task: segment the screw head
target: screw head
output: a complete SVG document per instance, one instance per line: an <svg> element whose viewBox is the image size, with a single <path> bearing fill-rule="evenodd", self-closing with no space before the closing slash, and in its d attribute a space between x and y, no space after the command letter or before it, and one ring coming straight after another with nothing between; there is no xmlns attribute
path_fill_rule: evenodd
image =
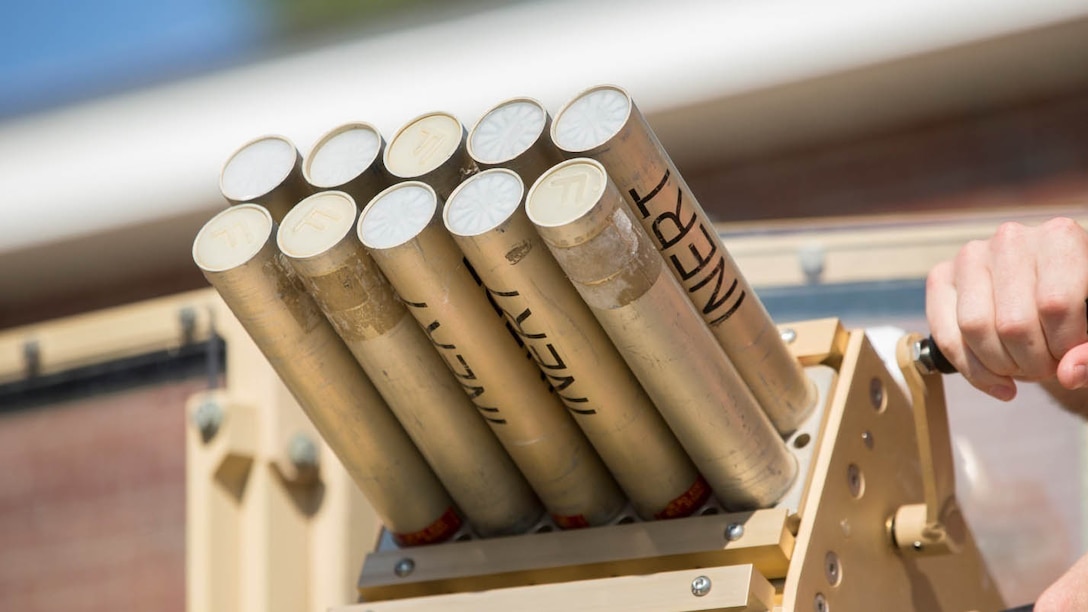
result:
<svg viewBox="0 0 1088 612"><path fill-rule="evenodd" d="M872 433L869 431L864 431L861 436L864 444L868 449L872 449L874 445L874 439Z"/></svg>
<svg viewBox="0 0 1088 612"><path fill-rule="evenodd" d="M817 593L814 598L814 612L829 612L829 608L828 603L825 596L821 593Z"/></svg>
<svg viewBox="0 0 1088 612"><path fill-rule="evenodd" d="M829 585L836 586L841 580L842 574L840 561L837 555L834 551L828 551L825 557L824 569L825 571L825 577Z"/></svg>
<svg viewBox="0 0 1088 612"><path fill-rule="evenodd" d="M202 439L206 442L212 439L217 433L222 423L224 414L222 408L217 402L209 400L201 403L194 411L191 416L191 421L193 425L200 432Z"/></svg>
<svg viewBox="0 0 1088 612"><path fill-rule="evenodd" d="M808 283L813 284L819 283L825 268L826 252L822 244L816 243L809 243L800 247L797 252L800 265Z"/></svg>
<svg viewBox="0 0 1088 612"><path fill-rule="evenodd" d="M394 572L397 577L405 577L409 575L414 571L415 565L414 560L410 558L402 558L394 565Z"/></svg>
<svg viewBox="0 0 1088 612"><path fill-rule="evenodd" d="M725 536L728 541L735 541L741 538L744 534L744 528L743 524L737 523L731 523L726 527Z"/></svg>
<svg viewBox="0 0 1088 612"><path fill-rule="evenodd" d="M292 463L301 468L311 468L316 466L318 462L318 448L315 442L308 436L302 433L296 433L290 440L288 444L288 456Z"/></svg>
<svg viewBox="0 0 1088 612"><path fill-rule="evenodd" d="M709 593L712 585L711 580L706 576L701 575L692 580L691 587L691 591L694 596L701 597Z"/></svg>
<svg viewBox="0 0 1088 612"><path fill-rule="evenodd" d="M879 411L884 407L884 386L882 382L879 378L872 378L870 385L870 401L873 408Z"/></svg>
<svg viewBox="0 0 1088 612"><path fill-rule="evenodd" d="M797 334L795 330L791 328L786 328L781 330L780 334L781 338L786 344L790 344L794 342L797 338Z"/></svg>
<svg viewBox="0 0 1088 612"><path fill-rule="evenodd" d="M864 478L860 468L855 464L851 464L848 466L847 475L848 487L851 495L855 498L860 498L864 491Z"/></svg>
<svg viewBox="0 0 1088 612"><path fill-rule="evenodd" d="M31 339L24 342L22 347L23 351L23 358L25 369L25 373L28 378L32 378L38 376L41 370L41 359L42 355L41 346L38 340Z"/></svg>
<svg viewBox="0 0 1088 612"><path fill-rule="evenodd" d="M190 344L194 341L196 329L197 314L194 308L190 307L183 307L178 312L178 318L181 329L183 343Z"/></svg>

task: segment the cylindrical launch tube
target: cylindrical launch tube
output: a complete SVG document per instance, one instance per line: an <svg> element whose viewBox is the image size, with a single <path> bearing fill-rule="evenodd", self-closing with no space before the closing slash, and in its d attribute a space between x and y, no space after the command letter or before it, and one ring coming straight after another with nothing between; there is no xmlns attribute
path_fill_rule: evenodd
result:
<svg viewBox="0 0 1088 612"><path fill-rule="evenodd" d="M392 182L381 161L385 143L379 131L369 123L356 122L338 126L321 137L314 146L303 164L303 173L308 183L318 190L335 190L347 193L358 204L367 202Z"/></svg>
<svg viewBox="0 0 1088 612"><path fill-rule="evenodd" d="M436 213L439 205L433 189L419 181L393 185L365 206L359 222L358 235L467 393L561 528L603 524L617 515L626 501L598 456L530 360L506 329Z"/></svg>
<svg viewBox="0 0 1088 612"><path fill-rule="evenodd" d="M797 473L797 463L674 278L664 268L664 262L599 163L586 158L565 161L540 177L527 197L526 211L555 257L643 385L694 462L723 504L735 510L765 507L774 503L787 491Z"/></svg>
<svg viewBox="0 0 1088 612"><path fill-rule="evenodd" d="M505 318L508 326L527 347L540 369L589 439L632 502L637 512L643 519L685 517L708 499L711 491L600 326L538 236L522 207L524 187L517 174L507 169L491 169L471 177L454 191L444 210L444 222Z"/></svg>
<svg viewBox="0 0 1088 612"><path fill-rule="evenodd" d="M313 195L299 203L285 218L278 232L278 245L311 294L476 531L485 536L516 534L530 529L544 511L526 481L482 419L425 334L396 295L353 232L358 214L355 202L343 192L331 191Z"/></svg>
<svg viewBox="0 0 1088 612"><path fill-rule="evenodd" d="M199 232L193 246L193 258L233 312L373 506L379 517L401 545L415 545L443 541L454 534L461 522L445 490L377 392L282 257L275 244L275 225L270 214L258 205L246 204L232 207L212 218Z"/></svg>
<svg viewBox="0 0 1088 612"><path fill-rule="evenodd" d="M389 173L401 181L411 179L424 182L431 186L439 197L444 200L463 180L478 170L466 149L466 130L457 118L447 113L435 112L417 117L399 129L391 140L384 154L384 164ZM367 203L360 200L360 205Z"/></svg>
<svg viewBox="0 0 1088 612"><path fill-rule="evenodd" d="M232 154L224 165L220 177L220 192L231 204L254 203L259 204L269 211L278 224L292 207L315 190L304 179L301 168L302 158L294 144L284 136L266 135L248 142Z"/></svg>
<svg viewBox="0 0 1088 612"><path fill-rule="evenodd" d="M511 170L519 175L524 185L530 185L545 171L562 160L563 156L550 138L551 117L540 102L531 98L513 98L497 105L483 115L470 131L468 137L468 152L481 169L501 167Z"/></svg>
<svg viewBox="0 0 1088 612"><path fill-rule="evenodd" d="M712 224L626 91L610 86L598 86L581 93L560 110L553 125L553 141L569 156L589 156L601 162L633 212L664 256L669 269L681 285L782 436L794 431L815 406L816 388L786 346L766 310L722 244Z"/></svg>

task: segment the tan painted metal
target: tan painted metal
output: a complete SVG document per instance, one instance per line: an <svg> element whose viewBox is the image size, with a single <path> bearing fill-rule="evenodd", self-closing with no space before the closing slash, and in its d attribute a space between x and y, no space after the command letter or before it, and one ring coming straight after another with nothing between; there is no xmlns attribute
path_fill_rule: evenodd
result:
<svg viewBox="0 0 1088 612"><path fill-rule="evenodd" d="M479 591L527 585L587 580L617 575L635 575L703 567L751 564L767 579L782 579L787 573L794 548L794 538L789 529L789 518L785 509L768 509L759 511L610 526L606 528L536 534L483 541L458 542L407 551L381 551L367 556L359 582L360 593L367 602L466 591ZM729 526L742 526L743 534L733 540L728 536ZM410 573L396 572L405 559L412 561L413 569Z"/></svg>
<svg viewBox="0 0 1088 612"><path fill-rule="evenodd" d="M460 382L558 524L567 527L603 524L616 516L624 504L622 493L591 446L525 352L508 332L450 236L443 227L434 190L421 182L407 182L390 187L365 207L359 221L359 237Z"/></svg>
<svg viewBox="0 0 1088 612"><path fill-rule="evenodd" d="M503 101L487 111L469 132L467 142L468 152L481 169L506 168L518 174L525 185L530 185L545 171L564 158L550 138L551 117L541 102L532 98L518 97Z"/></svg>
<svg viewBox="0 0 1088 612"><path fill-rule="evenodd" d="M466 148L466 131L463 125L456 117L444 112L434 112L422 115L408 122L395 133L383 155L384 164L389 173L398 180L417 180L429 184L443 201L466 178L479 170ZM365 201L360 200L360 206L365 205Z"/></svg>
<svg viewBox="0 0 1088 612"><path fill-rule="evenodd" d="M41 376L147 353L175 349L190 343L207 341L214 327L208 304L215 301L214 292L196 290L102 311L88 313L57 321L0 331L0 384L23 379L30 375Z"/></svg>
<svg viewBox="0 0 1088 612"><path fill-rule="evenodd" d="M283 383L212 289L0 333L0 372L22 372L21 348L28 337L41 341L43 371L48 372L208 339L212 325L229 345L226 388L193 397L187 409L190 418L209 401L221 406L225 416L216 436L205 440L194 427L187 430L187 485L186 504L187 608L195 612L321 610L355 600L355 583L364 552L376 547L377 519L334 455L321 444L317 479L290 463L285 443L298 433L320 440ZM803 365L825 363L840 371L824 427L811 444L819 447L799 515L786 517L782 537L797 533L791 561L767 545L768 554L779 554L781 569L765 575L792 598L784 609L811 610L819 592L831 610L997 610L1003 608L972 538L967 537L955 553L930 557L895 553L886 522L899 508L924 505L927 494L908 406L879 360L857 332L845 332L835 319L783 324L798 335L789 348ZM399 559L414 559L417 575L439 579L430 554L445 558L457 581L484 567L504 586L502 571L531 565L539 549L539 575L564 573L561 567L603 558L612 545L687 543L721 546L722 524L701 531L694 526L722 516L498 539L468 544L505 546L508 552L497 559L525 564L506 567L474 564L467 555L452 556L464 543L373 553L383 561L370 577L397 583L393 568ZM473 609L512 609L558 601L557 607L574 607L596 592L630 610L625 592L638 590L643 579L632 575L606 579L617 559L604 559L594 581L525 586L451 597L451 606L470 599ZM713 579L709 598L722 583L713 573L740 564L760 565L735 548L756 535L755 520L769 511L751 512L743 537L722 546L739 554L702 562L699 549L658 548L649 562L690 573L659 607L683 610L694 598L683 586L703 574ZM910 234L910 247L927 249L930 238L945 251L963 240L939 227ZM446 599L423 598L363 605L361 609L433 609ZM839 585L833 586L824 567L830 550L838 560ZM675 529L666 536L651 537L645 532L623 531L635 527ZM982 225L970 226L980 236L993 232ZM829 230L829 244L839 244L839 234ZM669 589L668 583L654 583L655 590ZM570 539L548 545L552 536ZM643 566L630 561L633 575Z"/></svg>
<svg viewBox="0 0 1088 612"><path fill-rule="evenodd" d="M233 205L248 203L259 204L269 211L277 224L295 204L314 191L303 176L301 155L293 143L285 137L277 135L266 135L255 139L243 145L230 156L224 165L219 178L220 193Z"/></svg>
<svg viewBox="0 0 1088 612"><path fill-rule="evenodd" d="M911 405L861 331L841 332L834 344L845 346L845 351L831 359L840 363L836 390L825 415L825 423L812 469L806 499L801 509L796 549L786 579L782 602L783 610L812 610L821 599L826 610L915 610L950 611L1004 609L996 583L992 580L970 532L965 526L961 545L955 553L931 556L904 555L893 543L887 523L900 506L925 501Z"/></svg>
<svg viewBox="0 0 1088 612"><path fill-rule="evenodd" d="M217 215L203 227L193 245L194 260L231 309L375 508L377 514L400 542L407 545L440 541L453 535L461 522L446 492L338 336L285 263L274 241L275 227L271 215L259 205L237 205Z"/></svg>
<svg viewBox="0 0 1088 612"><path fill-rule="evenodd" d="M598 161L576 158L560 164L542 176L528 194L526 210L546 244L643 385L718 498L729 509L749 509L770 506L784 494L797 475L797 463L674 278L666 270L662 259Z"/></svg>
<svg viewBox="0 0 1088 612"><path fill-rule="evenodd" d="M185 410L193 426L186 430L186 608L192 612L268 612L319 611L355 599L354 582L366 551L374 545L381 524L334 454L327 448L272 367L213 289L201 290L207 312L227 346L225 387L192 396ZM300 438L311 441L316 445L317 470L298 468L288 454L288 441ZM222 412L221 423L207 434L196 426L196 414L212 407ZM132 322L124 317L117 322L127 326Z"/></svg>
<svg viewBox="0 0 1088 612"><path fill-rule="evenodd" d="M621 610L629 612L647 612L665 610L732 612L765 612L775 610L775 588L751 564L701 569L690 569L646 575L631 575L536 586L517 587L482 593L462 593L428 598L425 603L414 601L396 601L360 604L338 609L334 612L386 612L416 610L442 610L446 612L477 612L481 610L516 610L520 612Z"/></svg>
<svg viewBox="0 0 1088 612"><path fill-rule="evenodd" d="M637 218L668 262L667 268L675 276L779 432L784 435L793 431L815 405L814 388L777 334L771 318L715 232L713 225L626 91L612 86L597 86L577 95L560 110L552 126L552 140L569 156L588 156L600 161Z"/></svg>
<svg viewBox="0 0 1088 612"><path fill-rule="evenodd" d="M539 368L585 433L643 519L689 516L710 497L710 490L638 382L544 244L526 216L523 205L525 188L517 174L508 169L491 169L471 177L455 190L443 211L444 222L506 320L507 325L528 348Z"/></svg>
<svg viewBox="0 0 1088 612"><path fill-rule="evenodd" d="M687 570L687 589L661 584L668 596L657 603L658 609L702 610L696 590L710 596L718 583L710 570L749 565L775 586L773 609L785 611L818 610L843 612L865 610L958 612L1005 609L996 584L990 576L968 529L956 550L934 555L904 555L892 542L887 522L897 508L925 496L910 405L862 331L846 332L835 318L788 324L798 337L790 349L799 360L839 371L828 400L809 475L808 492L797 515L781 509L615 526L578 532L538 534L489 541L456 543L407 551L386 551L368 555L359 586L369 603L343 608L336 612L434 609L441 604L487 609L578 609L593 588L606 590L596 609L630 608L621 592L639 575ZM749 596L768 591L752 584ZM601 576L621 576L628 580L606 580Z"/></svg>
<svg viewBox="0 0 1088 612"><path fill-rule="evenodd" d="M336 127L320 137L303 163L303 174L307 182L316 189L342 191L351 196L357 204L364 204L393 182L383 166L385 142L379 130L370 124L362 122L353 122Z"/></svg>
<svg viewBox="0 0 1088 612"><path fill-rule="evenodd" d="M288 214L278 232L278 245L310 293L447 489L476 532L485 536L521 533L530 528L541 516L544 509L435 349L353 233L359 211L351 197L341 192L328 190L303 200Z"/></svg>
<svg viewBox="0 0 1088 612"><path fill-rule="evenodd" d="M910 393L910 401L918 446L919 461L924 495L922 503L903 504L896 512L891 523L891 534L896 545L906 554L945 554L958 551L964 538L967 526L955 494L955 472L952 453L952 438L950 433L942 378L938 372L930 370L920 362L922 335L908 334L901 338L897 347L897 360Z"/></svg>

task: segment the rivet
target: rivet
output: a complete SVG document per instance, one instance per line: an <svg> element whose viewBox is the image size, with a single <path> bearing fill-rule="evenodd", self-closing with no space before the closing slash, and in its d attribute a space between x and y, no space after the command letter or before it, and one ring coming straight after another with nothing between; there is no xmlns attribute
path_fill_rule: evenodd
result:
<svg viewBox="0 0 1088 612"><path fill-rule="evenodd" d="M691 587L691 591L694 596L699 597L705 596L711 589L712 584L710 579L706 576L701 575L692 580Z"/></svg>
<svg viewBox="0 0 1088 612"><path fill-rule="evenodd" d="M413 572L415 565L414 560L410 558L403 558L396 563L394 569L395 575L399 577L405 577L409 575Z"/></svg>
<svg viewBox="0 0 1088 612"><path fill-rule="evenodd" d="M743 524L737 523L730 523L725 530L725 536L728 541L735 541L741 538L744 534L744 528Z"/></svg>
<svg viewBox="0 0 1088 612"><path fill-rule="evenodd" d="M308 436L300 432L295 434L289 441L287 450L289 459L296 467L303 468L312 468L317 465L319 456L318 448L315 442Z"/></svg>
<svg viewBox="0 0 1088 612"><path fill-rule="evenodd" d="M833 551L828 551L825 557L825 562L824 567L825 573L825 577L829 585L836 586L841 580L841 565L837 554Z"/></svg>
<svg viewBox="0 0 1088 612"><path fill-rule="evenodd" d="M208 400L201 403L194 411L191 416L191 421L194 427L196 427L205 443L214 438L222 424L224 412L219 403L213 400Z"/></svg>
<svg viewBox="0 0 1088 612"><path fill-rule="evenodd" d="M884 402L884 386L882 382L879 378L872 378L870 385L870 401L873 408L879 411L883 408Z"/></svg>

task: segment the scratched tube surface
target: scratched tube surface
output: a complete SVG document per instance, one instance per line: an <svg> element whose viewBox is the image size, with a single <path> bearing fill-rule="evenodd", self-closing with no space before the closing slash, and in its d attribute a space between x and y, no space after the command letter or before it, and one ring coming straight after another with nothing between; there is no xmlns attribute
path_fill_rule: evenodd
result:
<svg viewBox="0 0 1088 612"><path fill-rule="evenodd" d="M443 217L446 225L502 313L508 326L529 350L537 364L630 499L637 513L644 519L686 517L709 498L709 488L611 342L537 234L522 208L524 186L516 173L505 169L492 169L477 174L458 187L445 207Z"/></svg>
<svg viewBox="0 0 1088 612"><path fill-rule="evenodd" d="M560 111L553 125L553 141L570 157L591 157L602 163L623 197L665 258L670 272L675 276L781 435L794 431L815 406L816 388L787 348L768 313L724 247L711 222L627 93L617 87L599 86L579 94Z"/></svg>
<svg viewBox="0 0 1088 612"><path fill-rule="evenodd" d="M385 151L383 159L387 171L398 180L417 180L429 184L443 201L466 178L479 169L468 153L466 145L466 131L462 123L455 117L447 113L434 112L422 115L408 122L396 132ZM359 200L361 206L367 202Z"/></svg>
<svg viewBox="0 0 1088 612"><path fill-rule="evenodd" d="M233 205L245 203L256 203L267 209L277 224L295 204L314 192L302 174L302 157L293 143L285 137L276 135L267 135L255 139L243 145L230 156L221 171L219 185L221 194Z"/></svg>
<svg viewBox="0 0 1088 612"><path fill-rule="evenodd" d="M445 490L359 366L280 254L275 242L275 225L269 213L259 205L245 204L230 208L212 218L199 232L192 247L195 261L249 334L397 540L402 545L428 544L450 538L462 522Z"/></svg>
<svg viewBox="0 0 1088 612"><path fill-rule="evenodd" d="M357 220L356 202L342 192L329 191L306 198L289 213L278 231L278 245L312 296L355 357L477 533L486 536L514 534L528 530L542 515L544 510L520 472L498 442L416 321L411 317L352 230Z"/></svg>
<svg viewBox="0 0 1088 612"><path fill-rule="evenodd" d="M451 370L560 527L574 527L604 524L619 513L626 501L601 460L531 360L506 329L437 214L439 204L432 189L421 182L407 182L389 188L365 206L358 225L358 235Z"/></svg>
<svg viewBox="0 0 1088 612"><path fill-rule="evenodd" d="M545 171L564 158L550 138L551 117L540 102L531 98L512 98L497 105L484 114L469 132L467 143L469 153L481 169L502 167L516 172L525 185L530 185Z"/></svg>
<svg viewBox="0 0 1088 612"><path fill-rule="evenodd" d="M385 170L382 160L385 143L379 131L372 125L361 122L353 122L336 127L320 137L303 163L303 174L307 182L317 190L334 190L346 193L357 203L365 203L393 182Z"/></svg>
<svg viewBox="0 0 1088 612"><path fill-rule="evenodd" d="M797 474L797 463L674 278L664 268L664 262L599 163L589 159L576 159L561 163L541 177L528 194L526 210L546 244L640 381L701 473L705 476L719 500L732 511L770 506L784 494Z"/></svg>

